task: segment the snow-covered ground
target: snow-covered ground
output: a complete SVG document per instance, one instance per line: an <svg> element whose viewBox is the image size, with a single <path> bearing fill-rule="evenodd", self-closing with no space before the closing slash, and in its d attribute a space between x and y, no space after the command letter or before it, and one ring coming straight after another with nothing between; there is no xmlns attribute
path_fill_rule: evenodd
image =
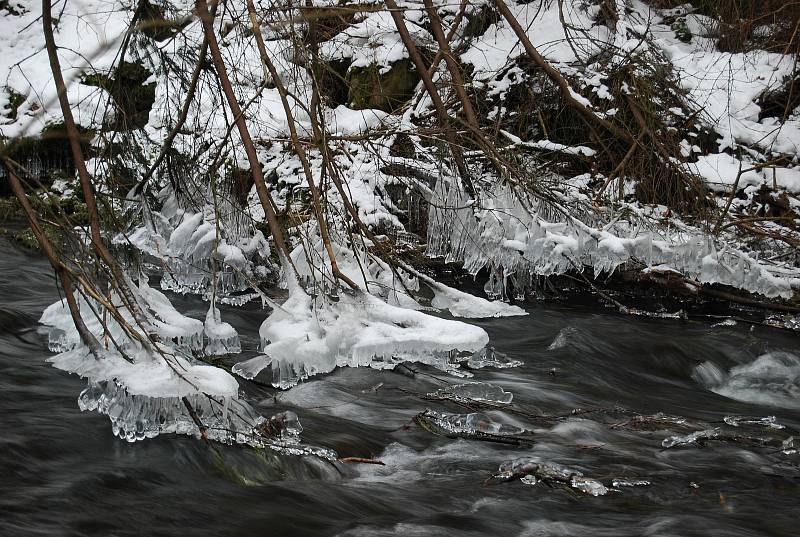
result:
<svg viewBox="0 0 800 537"><path fill-rule="evenodd" d="M84 301L81 308L91 330L108 347L106 356L97 361L83 349L64 303L47 309L41 322L51 328L52 363L96 382L112 382L131 395L173 399L187 395L223 397L210 405L227 415L228 401L237 399L237 382L229 372L196 361L205 355L238 353L242 346L234 329L222 317L216 303L238 304L259 296L268 309L260 330L262 354L234 365L232 372L248 379L271 367L274 385L285 388L339 366L391 367L404 361L421 361L460 375L459 363L483 352L490 339L483 329L440 315L467 318L526 314L503 301L511 288L521 295L536 277L591 267L597 276L627 265L667 268L702 283L720 283L772 298L791 298L800 286L796 267L763 261L729 232L713 238L703 226L667 217L668 208L626 203L597 208L587 191L589 176L563 177L543 172L542 179L559 186L547 202L487 172L477 177L478 195L468 195L426 134L433 105L419 83L408 106L395 113L326 103L322 116L333 151L330 156L361 221L379 234L403 232L403 213L388 192L398 186L422 193L430 202L427 254L462 263L470 274L489 269L488 300L447 287L409 268L380 258L378 244L353 233L346 204L329 180L324 155L308 143L312 172L327 200L335 252L341 269L360 289L337 288L315 222L303 218L304 175L300 161L288 142L288 121L278 92L266 75L249 28L245 1L228 1L216 24L229 74L265 171L272 172L270 186L279 209L298 212L301 223L290 226L293 270L276 261L274 249L255 223L265 218L254 187L246 195L245 208L219 196L216 183L232 170L249 166L213 72L204 69L187 120L172 145L178 154L192 157L179 180L159 170L142 199L111 201L131 223L113 242L136 247L167 291L199 294L211 302L205 320L188 318L136 273L138 298L162 339L154 352L132 339L112 320L109 335L94 315L103 306ZM794 163L800 136L800 117L759 119L758 97L794 74L794 57L766 52L724 53L717 50L708 26L684 8L657 12L639 0L616 0L619 16L615 31L598 22L599 6L570 3L561 14L558 2L507 3L545 59L574 82L571 97L601 118L612 118L619 108L602 69L621 64L634 52L648 52L668 62L703 126L719 134L717 147L705 155L688 133L677 165L702 178L722 202L734 184L751 196L763 185L791 195L800 193L800 168L760 165L779 153ZM137 32L130 35L126 60L139 62L152 73L156 99L143 130L108 133L108 92L79 82L86 74L112 72L138 1L84 0L55 4L55 37L77 122L97 132L93 145L101 147L117 134L139 150L137 156L118 158L140 175L156 157L184 102L186 81L174 72L191 73L203 37L199 22L193 19L171 39L158 42ZM7 90L0 92L0 108L10 106L12 95L22 95L15 117L0 116L0 136L33 136L61 118L40 25L41 7L32 0L11 0L15 15L5 13L0 34L0 70ZM525 52L508 23L499 16L479 35L465 35L469 21L491 7L492 2L469 2L452 46L470 73L469 87L501 102L524 74L517 61ZM409 55L387 10L364 10L349 26L319 45L323 60L346 60L352 69L374 66L383 74ZM258 2L268 54L291 93L290 105L300 137L307 141L314 134L308 105L313 101L312 80L294 41L303 27L285 29L277 1ZM496 136L503 149L548 151L591 159L598 151L587 145L568 146L547 138L525 140L504 130ZM401 2L412 38L422 47L435 48L422 2ZM696 34L690 43L682 42L664 18L681 16ZM93 158L90 169L101 192L111 172L107 160ZM288 289L288 300L278 305L258 287L266 280ZM456 4L435 2L448 32L460 9ZM191 2L170 2L168 17L191 17ZM410 140L415 157L402 156L391 150L401 134ZM433 78L444 87L450 79L442 61ZM417 174L399 178L391 166L412 166ZM316 0L316 7L334 7L336 2ZM612 55L605 63L594 61L599 53ZM131 326L136 323L118 300ZM503 104L486 115L500 114Z"/></svg>

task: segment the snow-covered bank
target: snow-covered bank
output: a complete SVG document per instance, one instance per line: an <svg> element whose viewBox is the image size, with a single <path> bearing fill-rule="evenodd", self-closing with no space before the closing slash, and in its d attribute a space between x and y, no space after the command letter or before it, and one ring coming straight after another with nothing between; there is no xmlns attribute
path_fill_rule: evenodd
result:
<svg viewBox="0 0 800 537"><path fill-rule="evenodd" d="M365 1L344 5L324 0L299 8L277 1L229 2L204 25L193 14L205 12L205 2L106 1L64 5L54 29L58 58L42 51L41 5L20 0L4 24L19 35L0 42L8 108L0 128L23 168L39 166L48 185L47 156L22 145L22 138L62 122L49 64L58 59L68 81L67 97L87 139L88 179L60 168L54 214L47 222L71 237L70 249L60 252L76 282L78 314L103 352L85 353L86 334L76 327L66 299L44 312L56 366L135 397L167 398L175 409L180 397L239 399L237 379L208 362L210 356L240 354L243 342L217 305L241 306L260 299L263 311L258 354L236 362L231 371L243 379L266 378L281 389L342 366L390 367L414 360L457 375L467 374L460 365L484 362L489 335L461 319L522 315L524 310L505 301L526 299L536 278L591 270L595 279L624 269L672 271L699 286L717 286L776 302L794 300L800 287L796 231L800 171L796 170L800 122L794 110L782 118L761 117L760 99L796 75L793 55L762 51L722 52L691 6L660 10L638 0L565 4L560 2L403 2L397 11ZM461 264L470 275L488 269L487 300L443 285L413 265L420 254ZM99 196L105 237L126 273L123 277L71 217L96 218L61 209L93 191ZM148 282L158 280L163 291L198 295L210 303L202 320L180 312ZM228 403L216 400L209 409L225 413ZM675 32L681 20L692 35Z"/></svg>

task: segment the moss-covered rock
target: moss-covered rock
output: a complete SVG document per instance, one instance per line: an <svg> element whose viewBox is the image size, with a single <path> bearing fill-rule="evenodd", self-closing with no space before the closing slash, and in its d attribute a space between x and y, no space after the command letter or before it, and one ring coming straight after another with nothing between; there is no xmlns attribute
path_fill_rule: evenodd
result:
<svg viewBox="0 0 800 537"><path fill-rule="evenodd" d="M140 9L140 29L141 33L154 40L160 42L174 37L186 24L167 18L165 7L160 5L145 1Z"/></svg>
<svg viewBox="0 0 800 537"><path fill-rule="evenodd" d="M248 169L241 168L231 163L226 169L223 184L228 186L231 190L230 195L232 200L242 207L246 206L249 193L254 183L251 171Z"/></svg>
<svg viewBox="0 0 800 537"><path fill-rule="evenodd" d="M393 112L399 109L412 97L414 89L420 79L419 74L412 67L411 60L403 59L386 68L374 64L366 67L351 67L347 73L346 80L349 88L348 97L348 104L350 108L358 110L363 109L378 109L388 112Z"/></svg>
<svg viewBox="0 0 800 537"><path fill-rule="evenodd" d="M14 90L13 88L6 86L4 89L7 95L8 104L4 108L4 113L5 117L12 120L16 120L19 107L25 102L26 96Z"/></svg>
<svg viewBox="0 0 800 537"><path fill-rule="evenodd" d="M26 228L22 230L11 234L11 237L16 243L25 248L33 250L40 250L40 246L35 236L30 228ZM53 226L45 225L43 227L44 234L52 245L57 248L63 239L59 229Z"/></svg>
<svg viewBox="0 0 800 537"><path fill-rule="evenodd" d="M358 21L363 19L365 13L386 9L380 2L373 4L346 4L328 7L310 6L299 6L300 17L306 24L305 39L317 44L330 39Z"/></svg>
<svg viewBox="0 0 800 537"><path fill-rule="evenodd" d="M155 101L155 94L156 82L146 83L152 73L139 62L123 62L113 74L99 73L84 74L81 78L81 84L102 88L107 91L112 97L118 113L115 123L109 126L111 129L124 131L142 128L146 125L149 119L149 114Z"/></svg>
<svg viewBox="0 0 800 537"><path fill-rule="evenodd" d="M483 6L478 10L466 15L467 23L463 31L463 36L475 38L484 35L491 25L499 22L500 16L498 12L495 8L488 6Z"/></svg>

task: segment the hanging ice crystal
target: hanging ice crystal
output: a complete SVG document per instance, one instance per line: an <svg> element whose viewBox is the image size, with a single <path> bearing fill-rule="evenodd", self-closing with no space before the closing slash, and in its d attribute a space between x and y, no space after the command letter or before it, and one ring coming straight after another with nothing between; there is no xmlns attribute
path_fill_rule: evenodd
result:
<svg viewBox="0 0 800 537"><path fill-rule="evenodd" d="M200 294L207 298L213 297L223 303L231 302L238 303L243 299L238 295L252 286L254 280L261 279L253 261L258 261L262 272L272 273L269 267L269 246L262 233L247 222L236 216L241 210L221 211L211 205L197 212L177 209L174 198L165 202L161 213L153 212L144 206L143 224L126 235L119 235L114 241L120 244L132 244L145 254L158 258L165 269L161 281L161 288L181 294ZM224 201L216 200L215 203L225 205ZM162 192L162 197L171 198Z"/></svg>
<svg viewBox="0 0 800 537"><path fill-rule="evenodd" d="M241 352L241 346L238 334L234 328L229 324L221 320L220 312L212 302L207 313L204 325L204 330L206 339L205 350L205 354L209 355L232 354Z"/></svg>
<svg viewBox="0 0 800 537"><path fill-rule="evenodd" d="M741 416L727 416L722 419L727 424L735 427L739 427L745 425L756 425L774 429L782 429L785 427L777 422L776 416L757 417Z"/></svg>
<svg viewBox="0 0 800 537"><path fill-rule="evenodd" d="M113 381L90 381L87 388L82 391L78 400L81 411L92 411L109 416L114 434L122 439L132 442L166 433L199 435L199 431L180 397L155 397L131 394L126 388ZM213 397L202 394L191 394L186 396L199 418L208 429L208 438L222 442L254 444L254 432L261 418L249 405L237 399L228 397Z"/></svg>
<svg viewBox="0 0 800 537"><path fill-rule="evenodd" d="M440 389L430 394L430 396L448 398L458 401L469 402L482 402L500 404L510 404L513 398L513 394L505 391L500 387L487 383L466 383L464 384L452 385Z"/></svg>
<svg viewBox="0 0 800 537"><path fill-rule="evenodd" d="M489 279L485 290L490 297L504 297L508 276L513 274L516 287L528 284L534 276L560 274L585 266L592 267L595 275L612 272L621 265L635 259L653 268L665 267L703 283L719 283L772 297L790 297L793 292L788 278L770 273L768 267L739 249L718 244L703 231L684 226L677 230L649 230L636 219L647 220L641 209L630 206L631 218L616 218L606 224L592 211L585 215L588 224L576 218L562 216L576 213L557 206L551 201L541 201L502 184L481 192L481 210L476 210L458 182L442 177L435 186L429 212L427 255L451 261L461 261L468 272L476 274L483 268L489 268Z"/></svg>
<svg viewBox="0 0 800 537"><path fill-rule="evenodd" d="M288 455L303 456L314 456L334 461L338 456L333 450L301 443L300 434L302 430L297 416L294 412L288 411L266 420L244 401L234 397L213 397L203 394L195 394L186 396L196 415L206 428L207 439L232 444L246 444L254 447L271 449ZM90 381L88 387L82 391L78 401L80 409L107 415L111 421L113 434L130 443L168 433L200 436L200 431L180 397L154 397L130 394L125 388L113 381Z"/></svg>
<svg viewBox="0 0 800 537"><path fill-rule="evenodd" d="M720 428L713 428L694 432L684 436L670 436L662 441L662 448L671 448L677 446L693 444L705 440L712 439L720 435Z"/></svg>

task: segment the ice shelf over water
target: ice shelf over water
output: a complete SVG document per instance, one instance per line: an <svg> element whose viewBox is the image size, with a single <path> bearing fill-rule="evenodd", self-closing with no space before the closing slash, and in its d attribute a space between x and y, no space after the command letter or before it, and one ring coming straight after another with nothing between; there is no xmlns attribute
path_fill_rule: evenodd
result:
<svg viewBox="0 0 800 537"><path fill-rule="evenodd" d="M266 419L260 415L246 402L232 397L213 397L206 394L194 393L185 397L204 426L207 439L230 444L246 444L254 447L271 449L288 455L303 456L314 456L334 461L338 455L331 449L302 443L300 435L302 427L296 414L291 411L286 411ZM190 415L182 398L178 397L152 397L144 395L134 395L114 381L90 381L88 387L81 392L78 401L81 410L107 415L112 423L112 430L115 435L129 442L135 442L167 433L200 436L201 432Z"/></svg>
<svg viewBox="0 0 800 537"><path fill-rule="evenodd" d="M337 302L330 302L324 297L313 298L301 290L297 290L265 320L260 329L263 354L234 366L233 371L246 378L252 378L267 367L272 367L273 383L276 387L287 388L310 376L331 371L338 366L367 366L379 369L390 369L403 362L421 362L446 370L459 367L451 361L454 351L473 353L484 348L489 341L485 331L478 327L432 316L420 312L391 305L369 294L357 292L353 294L342 292Z"/></svg>

